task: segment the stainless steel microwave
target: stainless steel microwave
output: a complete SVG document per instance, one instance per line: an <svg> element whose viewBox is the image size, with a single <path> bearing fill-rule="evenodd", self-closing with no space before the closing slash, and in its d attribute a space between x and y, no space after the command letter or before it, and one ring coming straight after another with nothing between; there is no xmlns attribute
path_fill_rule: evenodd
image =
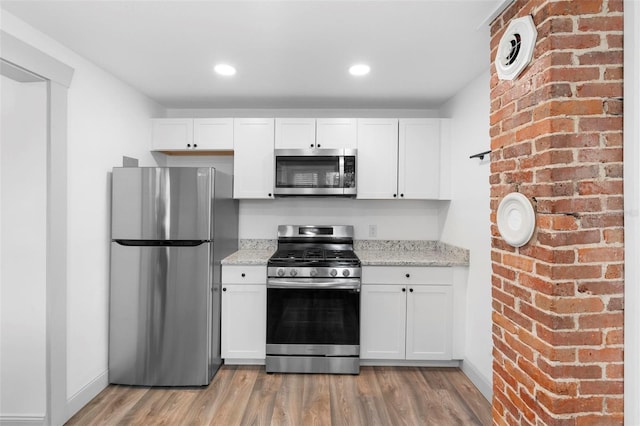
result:
<svg viewBox="0 0 640 426"><path fill-rule="evenodd" d="M274 195L279 196L339 196L356 197L356 149L275 149L275 182Z"/></svg>

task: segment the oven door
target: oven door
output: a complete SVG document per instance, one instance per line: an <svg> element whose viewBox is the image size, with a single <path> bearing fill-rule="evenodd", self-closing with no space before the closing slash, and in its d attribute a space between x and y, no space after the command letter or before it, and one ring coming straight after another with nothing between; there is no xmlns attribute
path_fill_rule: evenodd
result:
<svg viewBox="0 0 640 426"><path fill-rule="evenodd" d="M359 356L360 326L360 279L282 279L274 278L267 281L267 340L266 355L321 356Z"/></svg>

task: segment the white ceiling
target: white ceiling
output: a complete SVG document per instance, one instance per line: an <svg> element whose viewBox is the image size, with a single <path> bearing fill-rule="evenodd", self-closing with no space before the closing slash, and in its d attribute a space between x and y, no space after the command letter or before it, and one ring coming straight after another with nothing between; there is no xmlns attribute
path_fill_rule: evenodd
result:
<svg viewBox="0 0 640 426"><path fill-rule="evenodd" d="M433 108L447 100L489 66L489 19L505 0L385 1L316 0L144 1L1 1L2 8L110 72L167 108ZM211 70L218 61L232 63L238 71L233 78L216 76ZM365 62L371 65L371 73L362 79L348 75L347 68L355 62Z"/></svg>

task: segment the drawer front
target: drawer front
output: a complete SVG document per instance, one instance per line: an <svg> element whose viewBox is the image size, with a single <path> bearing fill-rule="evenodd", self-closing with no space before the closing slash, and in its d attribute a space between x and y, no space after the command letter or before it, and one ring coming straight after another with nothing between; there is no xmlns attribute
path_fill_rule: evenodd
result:
<svg viewBox="0 0 640 426"><path fill-rule="evenodd" d="M362 266L362 284L412 284L453 285L453 267L447 267L398 266L397 266Z"/></svg>
<svg viewBox="0 0 640 426"><path fill-rule="evenodd" d="M267 274L266 265L253 266L239 265L222 265L222 283L227 284L266 284L266 280Z"/></svg>

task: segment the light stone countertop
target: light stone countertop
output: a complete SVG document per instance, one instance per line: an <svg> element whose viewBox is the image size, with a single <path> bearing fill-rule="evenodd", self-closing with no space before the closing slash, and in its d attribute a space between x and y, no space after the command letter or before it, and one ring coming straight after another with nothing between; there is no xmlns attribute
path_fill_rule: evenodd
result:
<svg viewBox="0 0 640 426"><path fill-rule="evenodd" d="M354 249L363 266L469 266L469 251L464 249L436 241L392 240L360 240L354 242ZM275 240L241 240L239 250L222 260L222 265L266 265L268 260L275 251L277 244Z"/></svg>

